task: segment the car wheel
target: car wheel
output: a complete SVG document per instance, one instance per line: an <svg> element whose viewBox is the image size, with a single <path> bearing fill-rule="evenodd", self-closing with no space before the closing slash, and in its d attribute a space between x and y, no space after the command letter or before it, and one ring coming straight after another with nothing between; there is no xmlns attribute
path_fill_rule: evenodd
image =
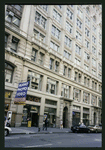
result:
<svg viewBox="0 0 105 150"><path fill-rule="evenodd" d="M5 131L5 136L8 136L9 132L6 128Z"/></svg>

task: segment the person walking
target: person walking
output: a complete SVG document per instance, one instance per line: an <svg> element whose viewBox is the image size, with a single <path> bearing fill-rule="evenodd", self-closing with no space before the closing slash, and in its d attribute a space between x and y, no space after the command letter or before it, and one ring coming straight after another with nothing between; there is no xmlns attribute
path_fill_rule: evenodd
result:
<svg viewBox="0 0 105 150"><path fill-rule="evenodd" d="M48 122L46 117L45 120L45 126L47 132L47 124Z"/></svg>
<svg viewBox="0 0 105 150"><path fill-rule="evenodd" d="M43 121L43 131L45 127L45 118Z"/></svg>

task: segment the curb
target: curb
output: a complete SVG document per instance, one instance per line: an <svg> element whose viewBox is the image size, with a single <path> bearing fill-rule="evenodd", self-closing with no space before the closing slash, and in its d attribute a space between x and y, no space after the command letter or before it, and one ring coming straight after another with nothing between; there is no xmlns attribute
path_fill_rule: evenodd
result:
<svg viewBox="0 0 105 150"><path fill-rule="evenodd" d="M61 133L59 134L64 133L73 133L71 131L59 132L55 132L49 131L51 132L32 132L20 133L10 133L10 135L14 135L25 134L52 134Z"/></svg>

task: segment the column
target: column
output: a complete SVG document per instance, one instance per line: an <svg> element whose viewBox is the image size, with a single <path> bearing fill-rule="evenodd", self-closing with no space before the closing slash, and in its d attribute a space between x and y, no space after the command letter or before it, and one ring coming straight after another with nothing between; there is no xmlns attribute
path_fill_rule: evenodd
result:
<svg viewBox="0 0 105 150"><path fill-rule="evenodd" d="M40 111L39 118L39 127L43 127L43 119L44 113L45 101L45 96L43 95L41 99Z"/></svg>
<svg viewBox="0 0 105 150"><path fill-rule="evenodd" d="M48 76L44 75L42 81L42 92L45 92L46 94L46 89L47 81L47 77Z"/></svg>
<svg viewBox="0 0 105 150"><path fill-rule="evenodd" d="M69 128L71 128L72 124L72 112L73 106L73 102L70 102L70 107L69 105L70 110L68 111L70 111L69 122Z"/></svg>
<svg viewBox="0 0 105 150"><path fill-rule="evenodd" d="M89 109L89 125L90 125L93 123L91 122L92 120L91 121L92 111L90 107Z"/></svg>
<svg viewBox="0 0 105 150"><path fill-rule="evenodd" d="M23 65L23 71L22 76L22 80L26 82L27 81L28 71L28 67L27 67Z"/></svg>
<svg viewBox="0 0 105 150"><path fill-rule="evenodd" d="M60 61L59 70L59 74L62 75L63 75L63 61Z"/></svg>
<svg viewBox="0 0 105 150"><path fill-rule="evenodd" d="M81 103L83 103L83 90L81 90Z"/></svg>
<svg viewBox="0 0 105 150"><path fill-rule="evenodd" d="M50 60L49 53L47 51L45 54L45 58L44 67L48 68L49 69Z"/></svg>
<svg viewBox="0 0 105 150"><path fill-rule="evenodd" d="M12 37L12 35L10 35L8 36L7 49L10 50L11 49Z"/></svg>
<svg viewBox="0 0 105 150"><path fill-rule="evenodd" d="M84 85L84 73L82 73L81 76L81 84Z"/></svg>
<svg viewBox="0 0 105 150"><path fill-rule="evenodd" d="M58 86L58 91L57 95L60 96L61 96L61 93L62 83L63 82L59 81Z"/></svg>
<svg viewBox="0 0 105 150"><path fill-rule="evenodd" d="M60 100L60 107L59 112L60 110L59 115L59 127L60 125L60 120L63 120L63 100Z"/></svg>
<svg viewBox="0 0 105 150"><path fill-rule="evenodd" d="M74 100L73 99L73 86L71 86L70 91L70 99Z"/></svg>
<svg viewBox="0 0 105 150"><path fill-rule="evenodd" d="M60 113L59 115L60 109L60 100L58 100L57 103L56 116L56 127L58 128L59 127L60 119Z"/></svg>
<svg viewBox="0 0 105 150"><path fill-rule="evenodd" d="M71 72L71 79L74 80L74 67L72 67Z"/></svg>
<svg viewBox="0 0 105 150"><path fill-rule="evenodd" d="M80 110L81 108L80 117L80 122L83 122L83 106L81 106Z"/></svg>
<svg viewBox="0 0 105 150"><path fill-rule="evenodd" d="M21 126L21 123L23 111L23 105L17 105L16 108L16 112L15 123L15 127L17 127Z"/></svg>

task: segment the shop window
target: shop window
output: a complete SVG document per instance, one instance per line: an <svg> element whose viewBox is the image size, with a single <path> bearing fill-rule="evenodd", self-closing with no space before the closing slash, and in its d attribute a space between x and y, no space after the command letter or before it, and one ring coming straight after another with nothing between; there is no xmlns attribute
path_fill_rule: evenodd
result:
<svg viewBox="0 0 105 150"><path fill-rule="evenodd" d="M14 68L13 66L5 62L5 82L13 83L12 82L12 80Z"/></svg>
<svg viewBox="0 0 105 150"><path fill-rule="evenodd" d="M11 98L11 96L12 92L10 91L5 91L5 98Z"/></svg>
<svg viewBox="0 0 105 150"><path fill-rule="evenodd" d="M13 52L17 52L17 47L19 42L19 38L18 40L17 38L13 36L12 39L11 49Z"/></svg>
<svg viewBox="0 0 105 150"><path fill-rule="evenodd" d="M36 102L40 103L41 102L40 98L28 95L27 94L26 100Z"/></svg>
<svg viewBox="0 0 105 150"><path fill-rule="evenodd" d="M56 96L57 92L57 81L55 81L51 79L47 78L47 83L46 92L50 93L51 94L55 94Z"/></svg>
<svg viewBox="0 0 105 150"><path fill-rule="evenodd" d="M31 88L37 90L41 90L42 79L42 75L40 75L36 73L29 70L28 73L28 75L27 80L30 81L29 86Z"/></svg>
<svg viewBox="0 0 105 150"><path fill-rule="evenodd" d="M46 99L45 102L45 104L54 105L55 105L56 107L57 103L58 102L50 100Z"/></svg>

